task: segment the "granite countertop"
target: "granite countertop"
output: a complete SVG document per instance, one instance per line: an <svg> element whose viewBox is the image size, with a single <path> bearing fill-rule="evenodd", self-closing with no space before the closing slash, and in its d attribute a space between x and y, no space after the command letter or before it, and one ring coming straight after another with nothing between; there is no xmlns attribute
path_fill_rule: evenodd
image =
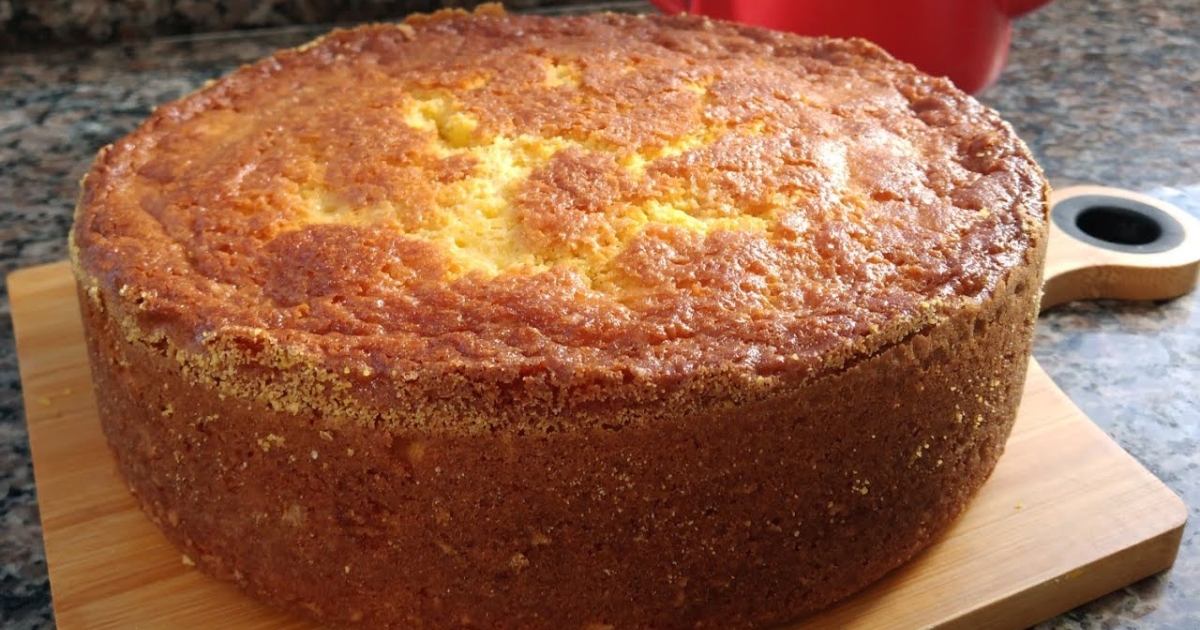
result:
<svg viewBox="0 0 1200 630"><path fill-rule="evenodd" d="M1200 14L1192 0L1060 0L1018 22L1010 62L999 82L980 98L1000 110L1028 142L1056 187L1084 183L1118 186L1152 194L1200 217ZM205 81L281 47L298 45L325 29L301 25L263 31L177 37L137 44L23 53L0 53L0 272L63 258L78 181L100 147L132 129L156 104L183 95ZM1038 327L1035 355L1051 377L1095 422L1185 500L1193 518L1200 509L1200 292L1166 303L1077 302L1043 314ZM54 628L7 291L0 289L0 627L6 630ZM1040 625L1039 629L1200 629L1200 540L1193 525L1186 530L1175 567Z"/></svg>
<svg viewBox="0 0 1200 630"><path fill-rule="evenodd" d="M299 24L347 23L391 19L411 13L446 7L469 9L489 0L222 0L218 2L207 0L42 0L38 2L16 2L0 0L0 49L43 50L53 46L137 41L159 36L219 32ZM574 5L620 4L620 0L607 3L594 0L505 0L504 5L513 10L542 9L569 9Z"/></svg>

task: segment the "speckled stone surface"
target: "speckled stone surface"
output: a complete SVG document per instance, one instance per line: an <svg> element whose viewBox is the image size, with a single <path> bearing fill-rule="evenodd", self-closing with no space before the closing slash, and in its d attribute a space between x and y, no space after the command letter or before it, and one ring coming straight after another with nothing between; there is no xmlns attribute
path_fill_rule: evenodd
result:
<svg viewBox="0 0 1200 630"><path fill-rule="evenodd" d="M150 39L155 36L189 34L292 25L341 23L393 19L415 11L428 11L445 7L471 8L483 2L501 0L40 0L34 1L0 0L0 50L44 49L50 46L69 44L97 44ZM629 5L637 2L597 2L593 0L502 0L506 7L516 10L602 4Z"/></svg>
<svg viewBox="0 0 1200 630"><path fill-rule="evenodd" d="M1011 60L999 83L980 97L1000 110L1026 139L1056 186L1091 182L1149 192L1200 217L1200 13L1194 0L1061 0L1017 23ZM281 47L304 43L322 29L292 27L265 32L199 36L129 46L22 54L0 54L0 272L65 257L65 239L79 180L97 149L132 129L158 103L181 95L211 78ZM1035 355L1056 382L1100 426L1181 496L1196 518L1200 504L1200 292L1165 304L1101 302L1061 306L1040 318ZM0 291L0 629L43 630L54 627L6 290ZM1193 517L1174 568L1037 626L1038 630L1117 629L1195 630L1200 627L1200 541Z"/></svg>

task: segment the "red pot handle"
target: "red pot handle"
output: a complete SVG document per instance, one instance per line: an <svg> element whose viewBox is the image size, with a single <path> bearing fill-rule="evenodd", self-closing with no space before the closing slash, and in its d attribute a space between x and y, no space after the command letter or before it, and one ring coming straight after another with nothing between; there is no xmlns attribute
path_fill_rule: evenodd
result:
<svg viewBox="0 0 1200 630"><path fill-rule="evenodd" d="M1015 18L1032 11L1050 2L1052 0L1001 0L1001 5L1004 12L1011 18Z"/></svg>
<svg viewBox="0 0 1200 630"><path fill-rule="evenodd" d="M688 0L650 0L651 3L665 13L677 13L689 11L691 2Z"/></svg>

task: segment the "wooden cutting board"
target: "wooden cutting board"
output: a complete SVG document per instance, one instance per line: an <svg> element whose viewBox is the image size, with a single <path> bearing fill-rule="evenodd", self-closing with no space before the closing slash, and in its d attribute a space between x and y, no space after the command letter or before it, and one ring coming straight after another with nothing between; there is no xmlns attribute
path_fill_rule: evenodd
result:
<svg viewBox="0 0 1200 630"><path fill-rule="evenodd" d="M1021 629L1171 566L1188 516L1182 501L1093 424L1032 361L1018 421L997 470L963 517L930 549L865 592L818 616L790 626L788 630L932 628ZM17 271L8 278L56 619L60 630L157 629L312 630L313 625L272 611L190 568L142 514L116 474L99 427L72 278L66 262ZM1104 268L1085 295L1145 297L1145 269L1192 267L1154 297L1174 297L1194 286L1198 246L1193 234L1184 244L1185 256L1176 251L1150 256L1114 255L1064 242L1068 237L1053 230L1045 305L1080 294L1079 285L1051 290L1054 278ZM1122 267L1139 270L1126 285L1111 280Z"/></svg>

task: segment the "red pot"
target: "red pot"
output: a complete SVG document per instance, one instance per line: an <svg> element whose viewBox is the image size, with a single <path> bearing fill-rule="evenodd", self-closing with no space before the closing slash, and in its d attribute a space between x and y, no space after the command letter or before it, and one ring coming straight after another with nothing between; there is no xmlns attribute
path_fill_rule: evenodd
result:
<svg viewBox="0 0 1200 630"><path fill-rule="evenodd" d="M1037 8L1051 0L865 0L836 2L831 0L650 0L661 10L668 13L685 12L808 35L866 38L880 45L898 58L912 63L929 74L948 77L961 89L974 93L990 85L999 75L1007 58L1013 18Z"/></svg>

